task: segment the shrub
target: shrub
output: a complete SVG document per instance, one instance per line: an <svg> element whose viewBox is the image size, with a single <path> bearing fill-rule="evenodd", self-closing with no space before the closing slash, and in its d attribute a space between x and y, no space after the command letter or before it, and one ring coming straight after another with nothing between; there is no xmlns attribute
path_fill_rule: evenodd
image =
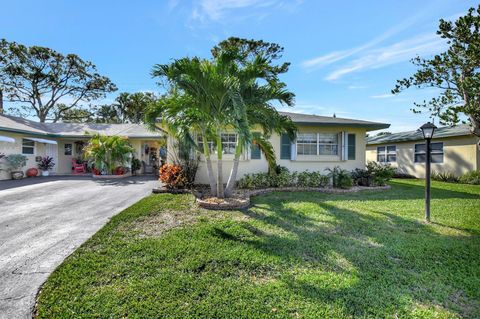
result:
<svg viewBox="0 0 480 319"><path fill-rule="evenodd" d="M373 183L373 178L372 173L365 169L360 169L358 168L354 170L351 174L353 181L354 184L360 186L371 186Z"/></svg>
<svg viewBox="0 0 480 319"><path fill-rule="evenodd" d="M135 175L137 171L141 168L141 161L139 159L132 157L131 164L131 170L133 175Z"/></svg>
<svg viewBox="0 0 480 319"><path fill-rule="evenodd" d="M160 180L164 183L167 188L172 189L176 189L185 187L186 178L183 170L181 166L174 164L164 164L159 170Z"/></svg>
<svg viewBox="0 0 480 319"><path fill-rule="evenodd" d="M393 178L408 179L414 179L417 178L413 175L407 173L401 172L397 170L394 175Z"/></svg>
<svg viewBox="0 0 480 319"><path fill-rule="evenodd" d="M461 183L468 184L480 185L480 170L475 170L477 171L472 171L465 174L460 177L459 180Z"/></svg>
<svg viewBox="0 0 480 319"><path fill-rule="evenodd" d="M459 178L452 172L437 172L433 171L431 175L432 180L446 182L453 183L457 183L459 182Z"/></svg>
<svg viewBox="0 0 480 319"><path fill-rule="evenodd" d="M353 186L353 182L352 178L351 173L346 170L341 168L337 166L332 169L325 169L329 172L327 176L331 179L333 187L347 189L345 188L349 188Z"/></svg>
<svg viewBox="0 0 480 319"><path fill-rule="evenodd" d="M265 173L246 174L239 180L237 186L242 189L256 189L272 187L324 187L328 185L329 181L329 177L321 174L320 172L309 172L307 171L298 173L296 172L290 173L285 167L279 171L279 174Z"/></svg>
<svg viewBox="0 0 480 319"><path fill-rule="evenodd" d="M5 157L6 165L10 171L14 171L23 168L25 165L26 167L27 157L21 154L12 154Z"/></svg>
<svg viewBox="0 0 480 319"><path fill-rule="evenodd" d="M392 165L388 164L379 164L375 162L368 162L367 165L366 170L372 174L373 178L373 185L370 186L384 186L395 174L396 169L390 166Z"/></svg>

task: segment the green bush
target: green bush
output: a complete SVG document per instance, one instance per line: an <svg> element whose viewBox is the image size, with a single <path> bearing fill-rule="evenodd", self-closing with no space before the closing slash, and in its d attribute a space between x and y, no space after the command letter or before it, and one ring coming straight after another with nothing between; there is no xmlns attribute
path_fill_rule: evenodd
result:
<svg viewBox="0 0 480 319"><path fill-rule="evenodd" d="M237 184L240 189L256 189L272 187L326 187L329 183L329 177L321 174L320 172L311 172L307 171L298 173L296 172L290 173L287 168L283 168L274 173L262 173L248 174L244 175L242 179L239 180Z"/></svg>
<svg viewBox="0 0 480 319"><path fill-rule="evenodd" d="M367 165L366 170L372 174L373 178L373 185L370 186L383 186L395 175L396 171L395 167L394 169L390 164L381 164L374 162L368 162Z"/></svg>
<svg viewBox="0 0 480 319"><path fill-rule="evenodd" d="M472 171L467 173L463 175L459 178L460 183L478 185L480 185L480 170L475 170L477 171Z"/></svg>
<svg viewBox="0 0 480 319"><path fill-rule="evenodd" d="M346 170L341 168L337 166L332 169L325 169L329 172L327 176L332 180L332 183L333 187L337 188L341 188L345 189L349 188L353 186L353 182L352 178L351 173Z"/></svg>
<svg viewBox="0 0 480 319"><path fill-rule="evenodd" d="M459 182L459 178L452 172L437 172L433 171L431 175L432 180L446 182L453 183L457 183Z"/></svg>
<svg viewBox="0 0 480 319"><path fill-rule="evenodd" d="M6 164L7 168L11 171L20 170L24 167L26 166L27 161L27 157L21 154L12 154L5 157Z"/></svg>

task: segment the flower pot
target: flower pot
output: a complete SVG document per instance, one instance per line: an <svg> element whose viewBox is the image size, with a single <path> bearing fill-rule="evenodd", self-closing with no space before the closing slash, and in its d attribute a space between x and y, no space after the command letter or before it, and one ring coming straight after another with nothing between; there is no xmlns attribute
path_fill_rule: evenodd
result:
<svg viewBox="0 0 480 319"><path fill-rule="evenodd" d="M18 180L23 178L24 176L24 175L23 171L12 171L11 174L12 179L14 180Z"/></svg>
<svg viewBox="0 0 480 319"><path fill-rule="evenodd" d="M36 177L38 174L38 169L34 168L29 168L26 172L26 176L29 177Z"/></svg>
<svg viewBox="0 0 480 319"><path fill-rule="evenodd" d="M49 176L49 171L45 170L42 171L42 176L46 177Z"/></svg>

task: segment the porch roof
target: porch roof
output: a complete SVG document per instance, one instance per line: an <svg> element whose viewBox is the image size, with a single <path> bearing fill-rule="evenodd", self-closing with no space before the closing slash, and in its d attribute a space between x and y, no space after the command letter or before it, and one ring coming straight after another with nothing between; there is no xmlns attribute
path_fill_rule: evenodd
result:
<svg viewBox="0 0 480 319"><path fill-rule="evenodd" d="M86 123L41 123L18 117L4 115L0 115L0 131L20 133L39 136L56 137L88 137L97 133L107 135L115 135L124 136L130 138L157 138L164 135L160 129L153 131L148 129L145 125L139 124L108 124Z"/></svg>

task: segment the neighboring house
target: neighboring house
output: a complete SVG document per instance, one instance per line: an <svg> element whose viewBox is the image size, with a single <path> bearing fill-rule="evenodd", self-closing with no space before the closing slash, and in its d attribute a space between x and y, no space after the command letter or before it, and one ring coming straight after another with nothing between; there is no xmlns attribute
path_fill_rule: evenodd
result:
<svg viewBox="0 0 480 319"><path fill-rule="evenodd" d="M480 152L478 146L479 138L471 134L470 129L468 125L458 125L458 126L438 128L435 132L432 141L431 170L437 172L451 172L458 176L470 171L480 169ZM375 161L381 163L390 163L392 166L397 167L399 172L409 174L421 178L425 176L425 141L421 131L409 131L395 134L370 137L367 140L367 144L366 157L367 161Z"/></svg>
<svg viewBox="0 0 480 319"><path fill-rule="evenodd" d="M293 113L281 112L280 113L289 116L298 128L297 138L292 142L286 135L273 134L270 139L277 157L277 164L286 167L291 171L323 171L327 168L332 168L336 166L349 170L365 167L366 132L376 130L388 128L389 124L350 119ZM253 145L242 155L237 178L240 179L244 174L251 173L264 172L268 171L268 166L263 154ZM223 143L223 169L224 181L227 181L233 161L234 152L237 136L232 132L226 132L222 135ZM207 184L208 180L205 162L201 160L196 180L197 183ZM214 172L216 172L216 154L211 155ZM168 149L172 148L175 140L169 137Z"/></svg>
<svg viewBox="0 0 480 319"><path fill-rule="evenodd" d="M54 158L55 166L52 171L57 174L72 174L72 159L82 159L83 147L88 141L91 135L98 133L106 135L116 135L128 137L135 150L135 156L141 160L144 166L142 170L151 168L152 163L160 148L160 142L164 137L164 133L160 131L150 131L145 126L137 124L104 124L82 123L41 123L13 116L0 115L0 137L0 152L6 155L13 154L24 154L28 160L24 170L33 167L37 167L36 157L43 156L50 156ZM5 171L0 171L0 179L9 179L10 175Z"/></svg>

